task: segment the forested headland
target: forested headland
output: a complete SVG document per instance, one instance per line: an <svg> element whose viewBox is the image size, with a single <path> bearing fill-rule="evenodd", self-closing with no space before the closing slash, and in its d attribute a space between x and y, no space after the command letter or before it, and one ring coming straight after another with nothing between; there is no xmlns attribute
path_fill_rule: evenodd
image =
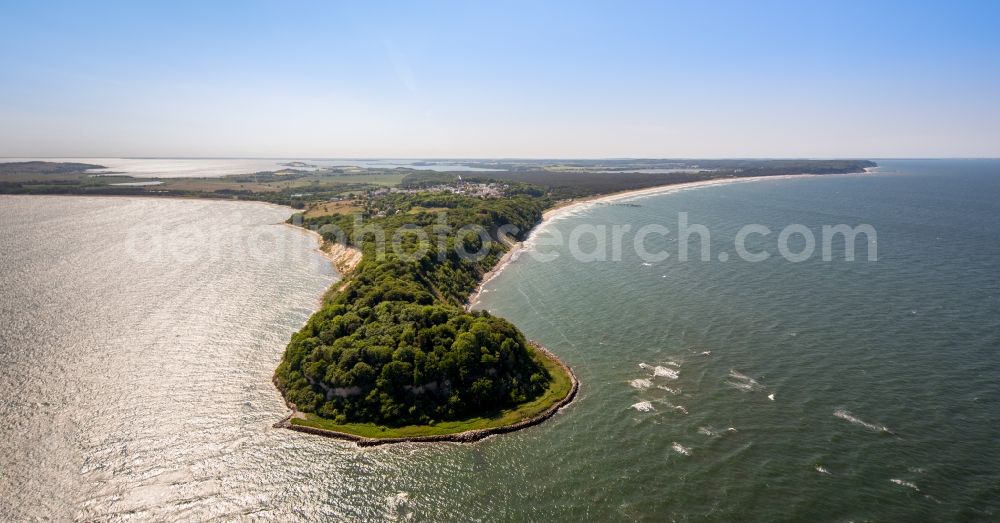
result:
<svg viewBox="0 0 1000 523"><path fill-rule="evenodd" d="M345 283L330 291L322 307L292 339L275 374L275 383L298 412L308 413L305 420L295 419L291 422L368 436L382 434L371 427L389 427L388 435L411 434L415 426L451 425L466 429L480 427L455 422L472 419L486 420L531 402L561 400L568 388L560 370L531 348L522 333L510 323L486 312L465 310L464 305L484 274L491 270L512 242L520 241L541 220L543 210L562 199L649 186L720 178L785 174L805 169L819 173L856 172L875 164L865 161L803 162L782 161L715 163L712 170L656 173L620 172L621 165L567 166L568 171L537 172L533 166L511 166L511 170L461 178L454 173L414 172L404 177L398 188L373 190L343 206L317 212L318 206L295 218L304 226L319 232L326 241L350 245L363 251L362 260Z"/></svg>
<svg viewBox="0 0 1000 523"><path fill-rule="evenodd" d="M333 166L306 172L303 162L288 162L282 170L207 178L170 178L149 182L120 173L94 173L99 165L41 161L0 163L0 193L112 195L249 199L289 205L304 212L293 216L295 223L319 232L326 242L343 244L361 250L361 262L325 297L321 309L293 336L273 377L276 385L301 416L290 422L369 436L398 435L435 434L512 424L541 413L570 394L569 370L533 348L515 326L486 312L465 310L465 303L485 273L493 269L504 253L541 221L543 210L563 200L608 193L706 180L791 174L829 174L859 172L876 164L865 160L693 160L623 159L619 160L468 160L461 163L480 172L455 172L398 168L363 169Z"/></svg>
<svg viewBox="0 0 1000 523"><path fill-rule="evenodd" d="M554 378L515 326L486 312L469 312L462 306L481 278L508 248L500 236L508 230L514 239L520 239L539 221L547 200L523 195L489 199L446 193L394 194L380 201L378 214L368 213L368 220L343 213L308 219L302 224L319 231L327 241L346 241L363 251L363 258L341 290L331 291L322 308L293 337L276 372L276 384L295 407L341 424L367 422L388 426L423 425L496 413L540 397ZM396 239L393 249L385 246Z"/></svg>

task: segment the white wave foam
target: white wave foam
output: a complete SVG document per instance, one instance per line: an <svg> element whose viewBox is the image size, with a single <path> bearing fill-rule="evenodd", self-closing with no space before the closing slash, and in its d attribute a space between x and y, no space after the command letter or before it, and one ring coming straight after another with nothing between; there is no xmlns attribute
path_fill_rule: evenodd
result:
<svg viewBox="0 0 1000 523"><path fill-rule="evenodd" d="M653 385L651 380L647 379L643 379L635 379L630 381L630 385L635 388L641 390L648 389Z"/></svg>
<svg viewBox="0 0 1000 523"><path fill-rule="evenodd" d="M703 351L699 354L704 355L710 355L713 353L710 351Z"/></svg>
<svg viewBox="0 0 1000 523"><path fill-rule="evenodd" d="M768 399L772 401L775 401L775 394L773 393L768 395Z"/></svg>
<svg viewBox="0 0 1000 523"><path fill-rule="evenodd" d="M833 414L834 416L845 420L849 422L863 427L874 432L883 432L892 433L886 426L879 424L866 422L858 418L845 409L836 409Z"/></svg>
<svg viewBox="0 0 1000 523"><path fill-rule="evenodd" d="M752 385L757 385L758 383L753 379L739 372L734 369L730 369L729 376L730 377L738 380L743 381Z"/></svg>
<svg viewBox="0 0 1000 523"><path fill-rule="evenodd" d="M890 481L898 485L910 488L917 491L921 491L920 490L917 485L911 482L895 478L890 479Z"/></svg>
<svg viewBox="0 0 1000 523"><path fill-rule="evenodd" d="M686 415L688 414L688 410L683 406L675 405L671 405L673 409L677 410L681 412Z"/></svg>
<svg viewBox="0 0 1000 523"><path fill-rule="evenodd" d="M650 412L655 410L651 402L649 401L642 401L631 405L631 409L632 408L640 412Z"/></svg>
<svg viewBox="0 0 1000 523"><path fill-rule="evenodd" d="M702 426L697 429L697 433L707 436L714 437L719 436L723 436L726 434L734 433L738 432L736 428L732 427L729 427L721 431L711 427L706 426Z"/></svg>
<svg viewBox="0 0 1000 523"><path fill-rule="evenodd" d="M671 360L672 361L668 361L664 362L664 365L671 366L676 368L680 368L681 366L681 364Z"/></svg>
<svg viewBox="0 0 1000 523"><path fill-rule="evenodd" d="M766 388L758 383L757 381L734 369L730 369L728 377L730 379L725 384L742 391L747 392Z"/></svg>
<svg viewBox="0 0 1000 523"><path fill-rule="evenodd" d="M410 521L414 514L408 510L409 494L406 492L400 492L395 495L386 497L386 519L391 521L400 520Z"/></svg>
<svg viewBox="0 0 1000 523"><path fill-rule="evenodd" d="M668 387L661 385L657 385L656 388L662 390L663 390L675 395L680 393L682 389L676 389Z"/></svg>
<svg viewBox="0 0 1000 523"><path fill-rule="evenodd" d="M691 450L689 447L685 447L677 442L672 442L672 449L678 453L687 456L691 456Z"/></svg>
<svg viewBox="0 0 1000 523"><path fill-rule="evenodd" d="M653 369L653 377L664 377L668 379L676 379L680 376L678 371L664 366L654 366L644 363L639 363L639 367L642 369Z"/></svg>
<svg viewBox="0 0 1000 523"><path fill-rule="evenodd" d="M646 262L642 262L642 266L646 266L648 267L653 265L652 263Z"/></svg>
<svg viewBox="0 0 1000 523"><path fill-rule="evenodd" d="M739 390L747 392L753 390L753 386L748 383L737 382L727 381L725 383L730 386Z"/></svg>
<svg viewBox="0 0 1000 523"><path fill-rule="evenodd" d="M822 474L828 474L826 475L832 474L827 469L819 465L816 465L815 468L816 471Z"/></svg>
<svg viewBox="0 0 1000 523"><path fill-rule="evenodd" d="M675 380L679 378L679 371L662 366L655 366L654 369L653 376L658 377L664 377L668 379Z"/></svg>

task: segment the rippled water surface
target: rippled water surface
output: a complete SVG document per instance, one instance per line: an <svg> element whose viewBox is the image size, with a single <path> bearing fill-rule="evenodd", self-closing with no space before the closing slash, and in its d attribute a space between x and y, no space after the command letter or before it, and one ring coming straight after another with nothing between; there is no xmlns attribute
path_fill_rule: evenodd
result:
<svg viewBox="0 0 1000 523"><path fill-rule="evenodd" d="M625 243L621 262L579 262L564 248L534 247L560 256L547 264L523 255L488 285L480 306L507 317L573 365L582 382L581 397L566 415L558 437L587 440L588 450L573 458L586 464L571 472L576 493L560 516L586 514L627 519L739 521L996 520L1000 514L1000 244L1000 161L937 162L881 162L883 174L776 180L706 188L630 201L641 207L595 206L550 223L567 238L576 225L664 224L674 231L664 240L651 237L649 251L665 249L675 257L659 263L643 263ZM878 262L867 262L859 242L858 261L844 262L842 243L832 263L817 258L794 264L777 257L777 232L793 222L809 226L820 238L822 225L870 223L877 229ZM711 261L676 262L678 212L711 230ZM766 241L747 242L776 255L761 264L738 261L733 248L736 230L748 223L765 224L775 233ZM584 235L580 250L590 253L594 246ZM723 251L731 261L716 261Z"/></svg>
<svg viewBox="0 0 1000 523"><path fill-rule="evenodd" d="M253 204L148 199L0 197L0 480L0 521L44 517L106 520L242 518L329 520L652 520L700 521L996 519L1000 504L1000 278L996 274L1000 245L1000 162L885 162L884 174L770 181L709 188L635 200L636 207L603 205L549 224L567 232L576 224L675 224L679 210L712 229L713 253L732 250L732 235L746 222L772 226L872 223L878 230L878 262L663 262L645 265L626 248L620 262L580 263L559 246L560 257L546 264L524 256L488 284L479 306L507 317L572 364L582 381L581 395L570 407L538 427L469 445L395 446L368 449L270 427L287 412L269 379L290 334L304 322L336 275L315 249L315 239L280 223L290 210Z"/></svg>

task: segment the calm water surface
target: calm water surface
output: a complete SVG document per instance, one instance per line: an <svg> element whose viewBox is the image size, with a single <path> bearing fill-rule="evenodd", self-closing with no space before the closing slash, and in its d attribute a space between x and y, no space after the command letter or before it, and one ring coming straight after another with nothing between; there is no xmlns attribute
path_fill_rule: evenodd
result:
<svg viewBox="0 0 1000 523"><path fill-rule="evenodd" d="M387 160L301 159L237 158L39 158L0 158L0 163L32 161L73 162L104 166L104 169L93 169L93 173L116 173L141 178L218 177L268 171L275 171L289 168L289 162L300 162L306 164L290 167L299 170L313 171L318 168L349 166L367 168L390 169L402 168L420 170L449 171L492 171L496 169L474 167L451 161Z"/></svg>
<svg viewBox="0 0 1000 523"><path fill-rule="evenodd" d="M583 384L578 401L542 426L470 445L400 446L366 449L270 427L286 411L269 379L290 334L302 324L336 275L315 250L315 239L279 224L291 211L264 205L153 199L0 198L0 450L0 519L162 520L271 517L313 520L596 520L703 521L996 520L1000 505L1000 278L996 273L1000 244L1000 162L882 162L884 174L783 180L715 187L635 200L638 207L602 206L548 224L567 233L575 224L663 224L674 228L679 210L711 228L713 252L731 251L734 232L749 221L771 226L871 223L878 229L878 262L697 261L644 264L626 248L621 262L580 263L559 246L557 260L545 263L523 256L489 284L479 306L507 317L574 366Z"/></svg>

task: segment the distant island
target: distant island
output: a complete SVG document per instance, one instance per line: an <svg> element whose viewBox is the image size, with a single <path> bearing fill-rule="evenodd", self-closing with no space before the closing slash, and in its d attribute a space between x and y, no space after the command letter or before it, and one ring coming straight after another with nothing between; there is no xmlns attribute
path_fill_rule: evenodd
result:
<svg viewBox="0 0 1000 523"><path fill-rule="evenodd" d="M293 161L291 162L280 163L278 164L285 167L294 168L318 168L318 166L305 162L299 161Z"/></svg>
<svg viewBox="0 0 1000 523"><path fill-rule="evenodd" d="M284 204L302 210L289 221L318 233L344 278L326 294L321 307L291 339L273 378L293 413L276 425L296 430L353 440L363 445L402 441L468 441L541 423L574 398L578 385L572 371L550 352L530 341L512 324L487 312L466 310L469 297L515 243L543 220L543 211L568 202L607 194L680 184L783 175L858 173L877 165L867 160L487 160L463 161L463 165L499 170L473 173L406 169L321 168L314 171L288 170L211 178L169 178L156 185L133 185L151 179L90 173L97 165L50 162L0 163L0 193L156 196L244 199ZM381 233L384 239L397 238L401 249L384 251L379 245ZM517 229L509 238L501 232L510 225ZM285 167L304 167L303 162L288 162ZM477 226L485 235L464 230Z"/></svg>

